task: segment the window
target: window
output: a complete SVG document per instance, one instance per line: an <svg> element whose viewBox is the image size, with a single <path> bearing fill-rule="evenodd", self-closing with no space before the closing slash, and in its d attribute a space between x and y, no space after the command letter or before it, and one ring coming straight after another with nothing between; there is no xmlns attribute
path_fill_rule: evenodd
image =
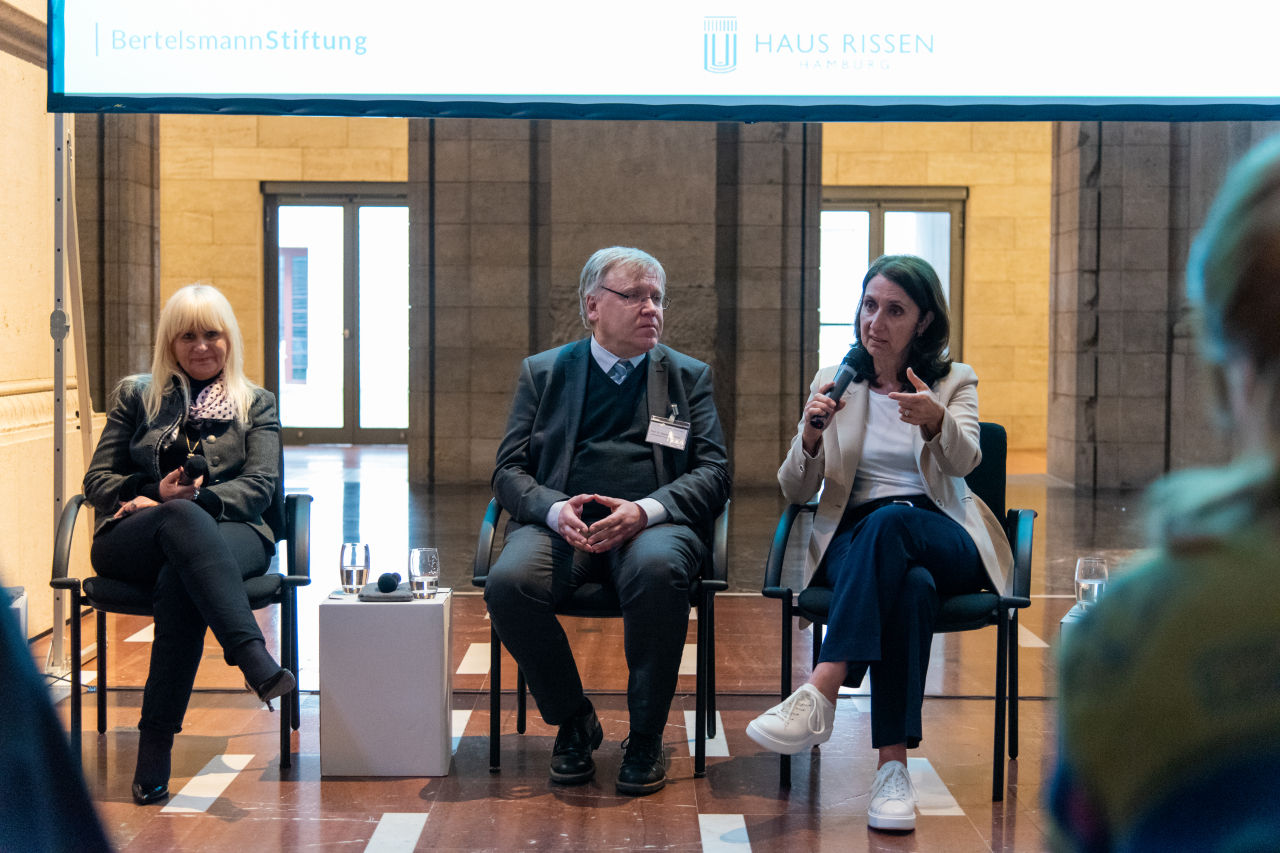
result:
<svg viewBox="0 0 1280 853"><path fill-rule="evenodd" d="M372 183L263 183L266 226L267 311L275 313L274 337L267 340L265 365L269 387L277 396L284 437L293 442L404 442L409 424L409 222L404 185Z"/></svg>
<svg viewBox="0 0 1280 853"><path fill-rule="evenodd" d="M279 265L278 276L280 295L279 339L281 343L281 356L280 375L283 382L290 383L307 384L308 308L309 303L307 286L308 252L306 248L283 248L279 249Z"/></svg>
<svg viewBox="0 0 1280 853"><path fill-rule="evenodd" d="M883 254L917 254L931 263L939 275L951 318L950 354L955 359L961 358L962 328L963 218L967 187L871 187L829 186L824 188L820 227L819 290L819 364L833 365L842 359L855 338L853 325L863 277L871 261Z"/></svg>

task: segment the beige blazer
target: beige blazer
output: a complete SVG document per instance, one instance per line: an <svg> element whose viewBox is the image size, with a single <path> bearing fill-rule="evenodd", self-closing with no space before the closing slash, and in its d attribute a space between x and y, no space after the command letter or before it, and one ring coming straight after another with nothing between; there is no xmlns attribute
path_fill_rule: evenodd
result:
<svg viewBox="0 0 1280 853"><path fill-rule="evenodd" d="M948 517L961 524L975 543L993 590L1003 593L1014 562L1001 521L968 487L963 478L980 462L977 376L970 366L956 362L946 376L936 382L931 391L946 410L940 433L927 443L918 429L913 437L916 461L928 495ZM867 382L852 383L844 396L845 406L826 429L815 457L807 456L802 445L803 420L799 425L788 453L777 473L783 496L791 503L807 503L822 489L806 553L804 582L809 583L837 528L849 501L865 435L870 391ZM811 392L834 378L836 365L820 369L811 386Z"/></svg>

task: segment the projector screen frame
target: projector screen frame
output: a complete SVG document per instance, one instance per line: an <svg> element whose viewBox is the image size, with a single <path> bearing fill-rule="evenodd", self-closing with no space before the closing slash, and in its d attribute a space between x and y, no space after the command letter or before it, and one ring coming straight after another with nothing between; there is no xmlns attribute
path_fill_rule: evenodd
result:
<svg viewBox="0 0 1280 853"><path fill-rule="evenodd" d="M47 106L50 113L261 115L636 120L767 122L991 121L1113 120L1155 121L1280 120L1280 89L1244 85L1250 95L1232 95L1211 91L1185 97L1135 93L1078 95L922 93L900 94L845 94L846 89L814 89L824 94L703 92L662 95L638 91L550 93L417 92L410 88L382 92L198 91L112 91L110 81L101 80L102 91L89 91L79 82L69 94L65 80L73 63L68 53L69 43L82 44L65 30L68 0L49 0L47 20ZM993 89L1004 83L988 80ZM1047 86L1058 88L1056 77Z"/></svg>
<svg viewBox="0 0 1280 853"><path fill-rule="evenodd" d="M1115 102L1035 99L990 101L968 100L911 101L888 99L856 103L782 103L745 100L741 103L637 102L613 100L550 101L528 100L444 100L389 98L271 98L182 96L126 97L55 94L51 84L47 102L50 113L255 115L294 115L298 116L517 119L634 120L762 122L1055 121L1280 121L1280 105L1247 100L1200 101L1186 100Z"/></svg>

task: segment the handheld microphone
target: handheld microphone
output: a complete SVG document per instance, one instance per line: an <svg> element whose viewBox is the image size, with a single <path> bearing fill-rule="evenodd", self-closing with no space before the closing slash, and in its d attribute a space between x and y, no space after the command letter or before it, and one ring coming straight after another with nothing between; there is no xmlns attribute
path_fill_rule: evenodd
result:
<svg viewBox="0 0 1280 853"><path fill-rule="evenodd" d="M381 574L377 581L377 585L380 592L387 593L394 592L398 587L402 577L397 573L389 572Z"/></svg>
<svg viewBox="0 0 1280 853"><path fill-rule="evenodd" d="M853 362L856 346L851 348L840 364L834 377L834 386L823 395L838 403L855 376L855 370ZM820 415L815 415L809 418L809 426L820 430L825 428L827 419Z"/></svg>
<svg viewBox="0 0 1280 853"><path fill-rule="evenodd" d="M207 477L208 471L209 470L207 461L203 455L192 455L184 463L180 474L178 478L178 484L183 486L190 485L199 477Z"/></svg>

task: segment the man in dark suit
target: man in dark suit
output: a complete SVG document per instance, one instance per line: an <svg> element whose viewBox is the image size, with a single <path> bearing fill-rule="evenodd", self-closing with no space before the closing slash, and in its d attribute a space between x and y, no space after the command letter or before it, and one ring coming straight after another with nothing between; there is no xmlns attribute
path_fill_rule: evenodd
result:
<svg viewBox="0 0 1280 853"><path fill-rule="evenodd" d="M616 784L619 793L649 794L662 788L666 780L662 736L676 684L689 616L689 587L707 557L712 524L728 497L730 482L722 432L713 400L710 366L659 344L666 304L665 272L657 259L637 249L614 247L597 251L583 267L579 289L581 315L592 336L525 359L491 484L496 498L511 517L504 548L489 575L484 594L496 633L518 663L545 722L558 726L549 775L558 784L582 784L594 777L592 753L604 735L590 700L586 698L568 640L553 610L581 584L606 578L617 590L623 616L630 730Z"/></svg>

